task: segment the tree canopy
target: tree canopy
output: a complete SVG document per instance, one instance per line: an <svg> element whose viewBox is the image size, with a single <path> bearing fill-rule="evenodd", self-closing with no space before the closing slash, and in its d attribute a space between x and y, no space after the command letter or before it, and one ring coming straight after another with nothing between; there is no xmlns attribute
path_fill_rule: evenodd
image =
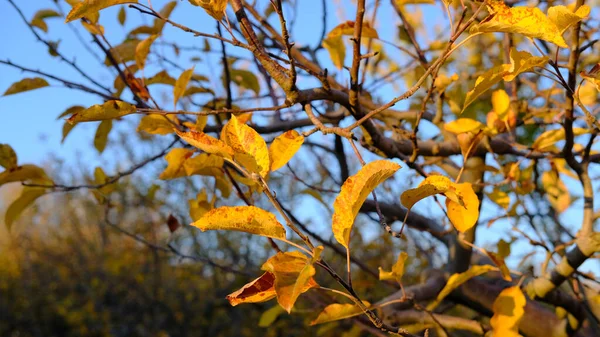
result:
<svg viewBox="0 0 600 337"><path fill-rule="evenodd" d="M55 112L62 125L62 142L88 142L94 158L73 166L56 159L34 163L22 162L16 149L30 137L0 138L0 193L5 234L0 243L0 333L11 336L277 336L281 335L356 336L600 336L600 288L596 261L600 246L596 214L600 155L597 143L600 81L600 15L598 2L426 0L253 1L239 0L58 0L29 4L6 0L17 29L38 43L27 59L15 60L0 56L0 67L20 72L2 96L17 95L23 104L43 91L66 108ZM78 156L57 146L53 152L68 157ZM8 113L2 123L12 123Z"/></svg>

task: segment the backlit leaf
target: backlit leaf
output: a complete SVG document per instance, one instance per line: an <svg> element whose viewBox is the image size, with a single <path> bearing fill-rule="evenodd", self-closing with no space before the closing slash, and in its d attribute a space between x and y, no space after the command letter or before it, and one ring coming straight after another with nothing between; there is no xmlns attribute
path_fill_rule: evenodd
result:
<svg viewBox="0 0 600 337"><path fill-rule="evenodd" d="M355 21L347 21L333 28L327 35L327 37L342 36L340 35L354 36L355 25ZM379 38L377 31L371 27L370 23L364 20L361 32L361 38Z"/></svg>
<svg viewBox="0 0 600 337"><path fill-rule="evenodd" d="M335 66L339 69L343 68L345 57L346 55L345 46L341 35L336 35L338 36L326 37L322 42L322 46L328 51L330 58Z"/></svg>
<svg viewBox="0 0 600 337"><path fill-rule="evenodd" d="M223 129L222 138L235 152L234 159L242 164L246 169L259 174L264 177L269 173L270 165L269 151L265 141L256 131L246 124L240 123L236 116L232 115L230 120Z"/></svg>
<svg viewBox="0 0 600 337"><path fill-rule="evenodd" d="M274 273L266 272L256 279L248 283L238 290L230 294L226 297L232 306L235 306L241 303L258 303L267 301L276 297L276 294L274 286L275 278Z"/></svg>
<svg viewBox="0 0 600 337"><path fill-rule="evenodd" d="M564 128L555 129L546 131L539 136L537 138L532 145L532 148L540 151L544 151L549 149L553 147L556 143L560 141L565 140L565 132ZM589 130L582 128L573 128L573 132L575 136L583 135L584 134L589 133Z"/></svg>
<svg viewBox="0 0 600 337"><path fill-rule="evenodd" d="M193 67L189 69L188 69L183 72L182 73L176 81L173 91L174 101L174 106L176 106L178 101L182 96L185 91L194 71L194 67Z"/></svg>
<svg viewBox="0 0 600 337"><path fill-rule="evenodd" d="M495 203L506 210L509 206L510 202L510 198L508 194L502 191L497 188L495 188L492 192L487 194L488 197Z"/></svg>
<svg viewBox="0 0 600 337"><path fill-rule="evenodd" d="M492 103L493 109L499 119L505 122L508 116L508 111L510 107L510 98L504 89L500 89L492 92Z"/></svg>
<svg viewBox="0 0 600 337"><path fill-rule="evenodd" d="M312 277L316 272L310 260L303 254L294 250L293 252L280 252L266 261L260 269L273 273L275 277L274 287L277 295L278 302L289 314L299 295L314 287L319 287Z"/></svg>
<svg viewBox="0 0 600 337"><path fill-rule="evenodd" d="M355 219L362 205L368 196L378 185L393 175L401 166L397 164L386 160L379 160L369 163L360 169L358 173L348 178L343 184L340 192L334 202L334 211L332 223L332 229L335 237L338 242L348 249L352 227Z"/></svg>
<svg viewBox="0 0 600 337"><path fill-rule="evenodd" d="M136 63L139 69L143 69L145 67L145 63L148 55L150 51L150 48L152 44L156 39L159 35L151 35L151 36L144 40L140 42L139 43L136 47L135 53L135 57Z"/></svg>
<svg viewBox="0 0 600 337"><path fill-rule="evenodd" d="M590 83L594 84L596 88L596 89L600 91L600 63L597 63L589 72L585 71L581 71L580 75ZM596 97L596 93L594 93L594 97L593 101L595 102ZM583 97L581 97L581 98L583 102ZM590 101L590 99L587 100Z"/></svg>
<svg viewBox="0 0 600 337"><path fill-rule="evenodd" d="M363 313L362 309L358 305L354 304L331 304L326 307L323 310L316 319L311 322L311 325L321 324L323 323L335 321L356 316L357 316ZM366 307L370 307L370 303L366 301L361 301Z"/></svg>
<svg viewBox="0 0 600 337"><path fill-rule="evenodd" d="M483 274L493 270L497 270L497 268L493 266L489 265L473 265L466 271L462 273L454 274L450 276L444 287L439 293L435 301L428 305L427 308L428 310L432 310L447 296L453 291L460 286L472 278Z"/></svg>
<svg viewBox="0 0 600 337"><path fill-rule="evenodd" d="M195 221L199 220L206 213L213 208L211 203L207 200L207 194L205 189L203 189L197 194L196 199L188 199L189 209L189 214L192 220Z"/></svg>
<svg viewBox="0 0 600 337"><path fill-rule="evenodd" d="M574 12L566 6L560 5L556 6L549 7L548 12L548 18L554 23L558 30L561 35L570 27L589 16L591 9L588 5L582 5Z"/></svg>
<svg viewBox="0 0 600 337"><path fill-rule="evenodd" d="M395 280L399 283L401 283L401 279L404 273L405 263L409 255L405 252L401 252L398 256L397 261L389 272L384 270L379 266L379 280Z"/></svg>
<svg viewBox="0 0 600 337"><path fill-rule="evenodd" d="M531 70L536 67L543 67L549 60L549 58L545 56L539 57L534 56L526 51L518 51L513 47L510 52L510 65L508 66L505 65L507 72L502 78L506 81L512 81L516 76L520 74Z"/></svg>
<svg viewBox="0 0 600 337"><path fill-rule="evenodd" d="M213 175L215 169L220 169L224 166L224 161L223 157L217 155L211 154L203 153L184 161L184 169L187 176L196 175L194 174L205 175Z"/></svg>
<svg viewBox="0 0 600 337"><path fill-rule="evenodd" d="M219 21L223 18L227 5L228 0L188 0L191 4L202 7L208 14L214 18Z"/></svg>
<svg viewBox="0 0 600 337"><path fill-rule="evenodd" d="M171 85L175 86L176 80L168 74L166 70L163 70L151 77L145 80L145 83L147 86L153 84L164 84Z"/></svg>
<svg viewBox="0 0 600 337"><path fill-rule="evenodd" d="M460 184L455 184L455 191L462 203L458 203L450 198L446 198L447 213L452 225L460 232L464 232L471 228L476 224L479 217L479 200L472 187L471 183L462 183Z"/></svg>
<svg viewBox="0 0 600 337"><path fill-rule="evenodd" d="M279 239L285 239L286 232L284 228L277 220L274 214L266 211L254 206L223 206L212 210L207 213L200 219L190 225L197 227L203 231L212 230L227 230L238 231Z"/></svg>
<svg viewBox="0 0 600 337"><path fill-rule="evenodd" d="M492 68L487 71L483 74L478 77L472 90L467 93L463 107L463 111L481 95L503 79L511 65L504 64Z"/></svg>
<svg viewBox="0 0 600 337"><path fill-rule="evenodd" d="M304 137L294 130L290 130L275 138L269 148L269 153L271 164L270 170L275 171L284 166L296 153L300 148L304 141Z"/></svg>
<svg viewBox="0 0 600 337"><path fill-rule="evenodd" d="M9 144L0 144L0 166L1 166L8 170L12 169L17 167L17 163L18 161L17 156L15 152Z"/></svg>
<svg viewBox="0 0 600 337"><path fill-rule="evenodd" d="M176 148L169 151L169 153L164 157L167 162L167 166L165 170L159 175L159 179L167 180L182 177L187 175L184 169L184 162L194 154L194 150L181 148Z"/></svg>
<svg viewBox="0 0 600 337"><path fill-rule="evenodd" d="M5 224L9 230L14 222L21 215L23 211L33 203L36 199L45 194L45 189L37 187L29 187L27 186L23 188L20 196L15 200L11 203L6 211L5 218Z"/></svg>
<svg viewBox="0 0 600 337"><path fill-rule="evenodd" d="M122 101L110 100L101 105L94 105L84 110L79 111L72 115L67 121L72 124L77 122L98 121L118 118L136 112L137 108L133 105Z"/></svg>
<svg viewBox="0 0 600 337"><path fill-rule="evenodd" d="M28 91L33 90L44 87L49 86L49 83L45 79L38 77L33 78L25 78L19 81L14 83L4 92L3 96L6 96L19 93Z"/></svg>
<svg viewBox="0 0 600 337"><path fill-rule="evenodd" d="M498 296L494 302L493 307L494 316L489 320L493 330L494 336L520 336L518 333L518 329L519 323L523 317L524 313L524 308L526 304L526 299L519 286L515 286L504 289Z"/></svg>
<svg viewBox="0 0 600 337"><path fill-rule="evenodd" d="M473 119L467 118L460 118L458 119L444 124L444 129L449 132L456 134L459 134L469 132L473 132L475 133L481 130L486 128L485 125L480 122Z"/></svg>
<svg viewBox="0 0 600 337"><path fill-rule="evenodd" d="M227 158L231 158L235 151L228 145L224 142L208 135L202 132L191 131L187 132L183 132L175 130L178 136L183 139L191 145L207 153L216 154Z"/></svg>
<svg viewBox="0 0 600 337"><path fill-rule="evenodd" d="M137 0L84 0L84 1L74 5L70 12L68 14L65 22L70 22L79 19L97 12L105 8L116 5L120 4L129 3L137 3Z"/></svg>
<svg viewBox="0 0 600 337"><path fill-rule="evenodd" d="M95 134L94 141L94 145L100 154L103 152L107 144L108 140L108 136L112 128L112 120L104 120L99 124Z"/></svg>
<svg viewBox="0 0 600 337"><path fill-rule="evenodd" d="M543 188L546 192L546 196L550 203L556 211L556 212L561 213L565 211L569 207L571 203L571 199L568 188L565 184L560 178L557 171L553 170L542 172L541 180Z"/></svg>
<svg viewBox="0 0 600 337"><path fill-rule="evenodd" d="M450 190L453 186L453 182L447 177L439 175L430 175L423 181L419 184L417 188L411 189L404 191L401 195L401 201L402 205L408 209L412 208L414 204L423 199L430 196L437 194L441 194L445 193Z"/></svg>
<svg viewBox="0 0 600 337"><path fill-rule="evenodd" d="M254 73L248 70L242 69L230 69L230 77L231 81L240 87L251 90L258 95L260 92L260 83ZM225 77L223 74L222 79L225 87L226 85L225 81Z"/></svg>

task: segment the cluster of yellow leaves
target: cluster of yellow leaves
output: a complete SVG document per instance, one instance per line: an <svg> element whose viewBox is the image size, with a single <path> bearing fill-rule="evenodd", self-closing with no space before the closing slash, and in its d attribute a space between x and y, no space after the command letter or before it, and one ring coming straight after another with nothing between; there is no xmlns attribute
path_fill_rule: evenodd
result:
<svg viewBox="0 0 600 337"><path fill-rule="evenodd" d="M342 69L343 67L346 54L346 50L342 36L353 36L355 23L354 21L347 21L333 28L322 42L323 47L328 51L331 59L334 64L338 69ZM377 31L371 27L369 23L365 21L362 28L362 38L379 38Z"/></svg>
<svg viewBox="0 0 600 337"><path fill-rule="evenodd" d="M548 16L544 15L538 8L522 7L509 7L502 1L491 1L487 3L490 15L479 24L471 28L470 33L485 32L501 32L522 34L528 37L542 39L553 43L564 48L568 47L562 36L565 31L571 26L582 20L588 16L590 12L590 7L586 5L579 7L575 12L564 6L553 6L548 9Z"/></svg>
<svg viewBox="0 0 600 337"><path fill-rule="evenodd" d="M401 202L409 211L415 203L427 197L439 194L446 196L446 204L448 217L453 225L458 231L463 232L468 230L476 224L479 216L479 200L470 183L455 183L445 176L437 175L430 175L416 188L404 191L401 196Z"/></svg>

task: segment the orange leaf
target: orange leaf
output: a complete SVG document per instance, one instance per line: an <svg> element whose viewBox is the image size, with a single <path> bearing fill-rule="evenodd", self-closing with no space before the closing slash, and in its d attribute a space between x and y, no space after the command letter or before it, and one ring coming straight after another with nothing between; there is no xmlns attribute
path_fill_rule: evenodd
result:
<svg viewBox="0 0 600 337"><path fill-rule="evenodd" d="M232 148L223 142L202 132L191 131L187 132L183 132L176 130L176 134L183 139L191 145L204 151L208 153L216 154L230 159L234 152Z"/></svg>
<svg viewBox="0 0 600 337"><path fill-rule="evenodd" d="M238 290L230 294L226 297L232 306L235 306L241 303L255 303L264 302L276 297L276 293L274 287L275 275L270 272L266 272L256 279L248 283Z"/></svg>

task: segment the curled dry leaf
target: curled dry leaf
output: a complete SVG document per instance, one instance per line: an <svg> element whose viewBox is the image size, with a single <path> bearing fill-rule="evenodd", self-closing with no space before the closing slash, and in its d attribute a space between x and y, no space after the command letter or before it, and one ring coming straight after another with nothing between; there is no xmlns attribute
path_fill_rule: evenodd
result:
<svg viewBox="0 0 600 337"><path fill-rule="evenodd" d="M279 239L285 239L286 235L285 229L277 220L275 215L271 213L254 206L222 206L206 213L203 217L191 224L203 231L212 230L227 230L238 231Z"/></svg>
<svg viewBox="0 0 600 337"><path fill-rule="evenodd" d="M348 178L344 183L338 196L334 202L334 211L332 225L334 236L338 242L349 250L350 235L354 221L362 205L370 193L381 183L393 175L401 166L388 160L377 160L362 167L358 173Z"/></svg>

